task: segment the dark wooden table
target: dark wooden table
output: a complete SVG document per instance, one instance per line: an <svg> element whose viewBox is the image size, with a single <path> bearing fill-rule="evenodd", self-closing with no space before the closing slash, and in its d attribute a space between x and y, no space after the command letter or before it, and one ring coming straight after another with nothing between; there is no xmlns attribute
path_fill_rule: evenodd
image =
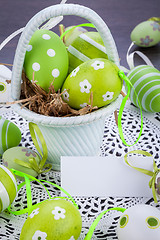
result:
<svg viewBox="0 0 160 240"><path fill-rule="evenodd" d="M126 53L129 46L131 42L130 38L130 34L134 27L141 22L146 20L152 17L160 17L160 0L97 0L68 0L67 3L74 3L83 5L92 9L98 13L106 23L110 29L117 46L120 58L121 58L121 65L127 67L126 57ZM13 32L18 29L25 26L32 16L44 8L55 4L59 4L60 0L4 0L0 0L0 43ZM0 53L0 62L9 63L13 63L14 56L17 43L19 36L16 36ZM133 47L133 50L137 50L141 51L147 55L150 59L156 68L160 69L160 43L155 46L150 48L145 48ZM86 22L84 19L76 17L66 16L64 22L64 24L67 26L74 24L78 24ZM136 62L137 65L144 62L137 57ZM55 32L59 33L58 32L57 28L55 28Z"/></svg>

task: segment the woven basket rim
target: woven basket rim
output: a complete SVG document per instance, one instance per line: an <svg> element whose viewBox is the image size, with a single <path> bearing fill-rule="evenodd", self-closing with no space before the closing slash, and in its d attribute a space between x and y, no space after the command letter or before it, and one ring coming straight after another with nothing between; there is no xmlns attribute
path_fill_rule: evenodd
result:
<svg viewBox="0 0 160 240"><path fill-rule="evenodd" d="M118 98L108 105L99 109L96 110L90 113L88 113L84 115L78 116L58 117L47 116L36 113L26 108L21 108L21 105L19 104L14 104L13 109L21 116L25 119L30 122L33 122L37 124L42 125L58 127L76 125L81 125L90 123L95 121L101 118L103 118L110 115L111 114L120 106L122 100L122 96L120 95L119 94Z"/></svg>

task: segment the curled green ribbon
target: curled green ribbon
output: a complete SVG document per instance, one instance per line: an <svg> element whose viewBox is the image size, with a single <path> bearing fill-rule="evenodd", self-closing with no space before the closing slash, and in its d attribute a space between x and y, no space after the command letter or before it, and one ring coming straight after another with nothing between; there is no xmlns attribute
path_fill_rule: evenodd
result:
<svg viewBox="0 0 160 240"><path fill-rule="evenodd" d="M154 21L160 24L160 18L158 17L152 17L147 20L149 21Z"/></svg>
<svg viewBox="0 0 160 240"><path fill-rule="evenodd" d="M131 82L128 77L125 76L124 72L120 70L119 73L118 72L120 78L125 81L125 82L127 86L128 91L126 96L123 99L119 110L118 119L118 128L120 137L122 141L125 145L130 147L131 146L135 145L139 140L141 136L143 128L143 119L141 103L140 102L136 92ZM130 87L132 87L136 96L136 98L137 98L140 109L141 117L141 126L139 134L136 141L132 144L131 145L126 142L124 138L122 127L122 123L121 121L123 113L124 108L127 101L129 97L130 93Z"/></svg>
<svg viewBox="0 0 160 240"><path fill-rule="evenodd" d="M38 126L34 123L30 122L29 124L29 128L32 139L35 146L41 157L40 163L38 164L34 157L29 158L29 162L28 163L23 161L19 159L15 159L14 162L22 166L27 168L32 169L38 173L39 174L50 171L52 167L52 165L50 164L45 164L47 159L48 153L47 146L43 136ZM37 140L36 135L37 134L38 137L40 141L43 151L44 152L42 152ZM36 134L34 133L36 132Z"/></svg>
<svg viewBox="0 0 160 240"><path fill-rule="evenodd" d="M86 240L90 240L92 237L94 231L101 218L104 216L102 215L105 215L108 211L115 210L119 211L123 213L126 209L125 208L115 207L116 208L111 208L100 213L96 219L94 221L90 227L88 232L85 238L83 239Z"/></svg>
<svg viewBox="0 0 160 240"><path fill-rule="evenodd" d="M151 178L149 182L149 186L152 190L153 198L155 203L158 203L156 195L156 190L155 185L156 177L160 171L160 169L158 169L154 159L153 160L153 172L146 169L144 169L132 166L128 161L128 155L132 153L137 154L146 155L144 156L149 156L154 157L151 154L145 151L141 150L135 150L128 152L124 157L124 159L127 164L128 165L138 171L144 174L151 176Z"/></svg>
<svg viewBox="0 0 160 240"><path fill-rule="evenodd" d="M33 205L32 202L31 186L30 183L31 181L35 181L42 185L45 189L49 197L49 199L52 199L59 198L71 200L77 209L78 209L78 205L77 204L70 194L65 190L63 188L56 184L45 180L41 180L37 179L34 177L30 175L19 171L14 169L11 169L12 173L16 175L24 178L25 180L25 181L19 184L17 190L18 188L18 192L24 185L26 185L27 203L27 208L16 211L12 211L11 206L11 205L6 209L11 213L15 215L21 215L27 213L28 213L29 216L32 211L36 208L35 207L39 206L42 202L38 203ZM52 185L57 188L63 192L64 192L67 197L55 196L57 197L51 197L51 196L48 190L43 183L43 182ZM43 202L46 201L45 199Z"/></svg>

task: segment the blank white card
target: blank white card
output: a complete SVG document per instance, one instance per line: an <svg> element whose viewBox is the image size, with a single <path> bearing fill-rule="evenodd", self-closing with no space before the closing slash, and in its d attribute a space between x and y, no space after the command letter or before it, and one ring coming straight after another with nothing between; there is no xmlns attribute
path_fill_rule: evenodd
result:
<svg viewBox="0 0 160 240"><path fill-rule="evenodd" d="M152 192L149 186L149 181L151 177L140 172L130 167L125 163L123 158L118 158L113 156L103 157L70 157L62 156L61 159L61 186L69 193L73 196L94 196L105 197L109 196L118 197L152 197ZM129 162L134 166L153 171L153 157L140 157L129 157ZM64 193L61 194L64 196Z"/></svg>

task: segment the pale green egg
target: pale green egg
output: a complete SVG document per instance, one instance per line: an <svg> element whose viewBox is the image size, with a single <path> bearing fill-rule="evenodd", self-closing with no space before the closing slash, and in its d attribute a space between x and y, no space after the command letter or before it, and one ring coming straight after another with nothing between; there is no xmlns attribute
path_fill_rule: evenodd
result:
<svg viewBox="0 0 160 240"><path fill-rule="evenodd" d="M118 74L119 70L117 66L112 62L106 59L100 58L92 59L82 64L72 71L65 81L61 90L63 99L66 102L73 108L78 109L82 108L88 104L91 104L90 97L93 96L93 103L92 101L93 106L101 107L107 105L116 99L119 95L122 88L122 81Z"/></svg>
<svg viewBox="0 0 160 240"><path fill-rule="evenodd" d="M37 30L33 35L29 43L26 53L24 63L24 69L27 77L31 80L33 79L33 71L34 73L34 80L38 82L36 83L43 88L47 93L52 82L56 91L61 88L62 84L66 77L68 72L68 55L65 46L59 36L53 32L49 30L45 30L41 29L42 30Z"/></svg>
<svg viewBox="0 0 160 240"><path fill-rule="evenodd" d="M36 177L38 174L34 169L30 168L20 165L16 162L16 159L23 161L25 163L30 163L30 158L32 161L33 157L36 161L38 165L39 164L41 160L40 156L33 150L25 147L14 147L5 151L2 157L2 160L5 165L10 169L14 169L30 175L34 177ZM18 177L18 178L22 179L19 177Z"/></svg>
<svg viewBox="0 0 160 240"><path fill-rule="evenodd" d="M20 236L20 240L31 240L29 239L36 240L42 239L51 240L55 239L58 240L77 240L80 235L82 226L82 221L81 216L77 208L70 202L66 200L62 199L54 199L50 200L47 200L43 202L33 210L31 214L28 217L26 221L23 226Z"/></svg>
<svg viewBox="0 0 160 240"><path fill-rule="evenodd" d="M150 47L155 45L160 42L160 24L154 21L144 21L136 26L131 33L131 38L132 42L133 42L137 45L143 47Z"/></svg>
<svg viewBox="0 0 160 240"><path fill-rule="evenodd" d="M17 192L17 184L16 179L13 173L6 167L2 165L0 165L0 212L4 211L14 200L16 196Z"/></svg>

